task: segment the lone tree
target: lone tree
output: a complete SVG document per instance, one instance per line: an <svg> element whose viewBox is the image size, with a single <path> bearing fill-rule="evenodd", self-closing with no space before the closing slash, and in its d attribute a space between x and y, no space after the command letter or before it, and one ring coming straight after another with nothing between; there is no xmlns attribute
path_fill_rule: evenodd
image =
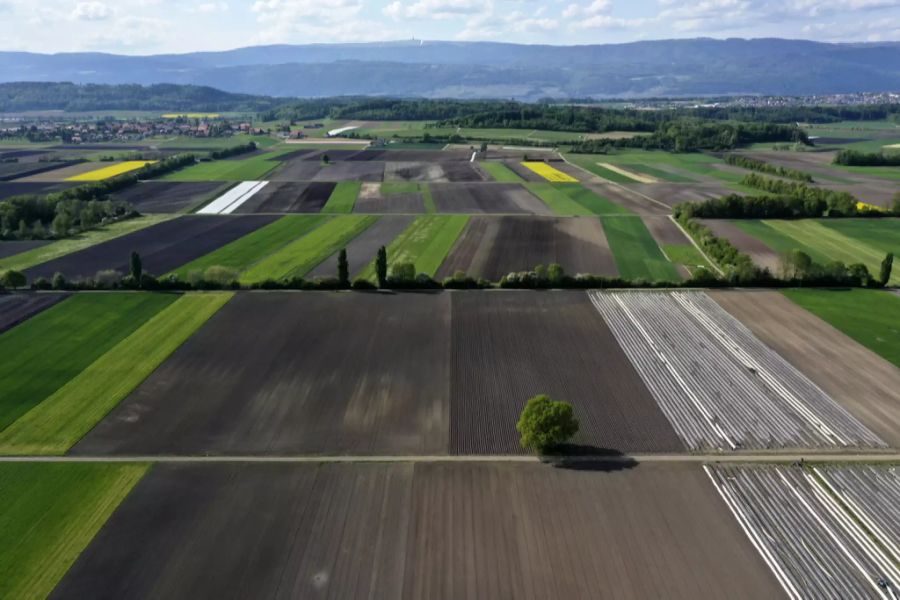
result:
<svg viewBox="0 0 900 600"><path fill-rule="evenodd" d="M387 281L387 254L385 246L381 246L378 250L376 258L376 262L375 266L378 285L381 288L385 288Z"/></svg>
<svg viewBox="0 0 900 600"><path fill-rule="evenodd" d="M338 258L338 280L343 287L349 286L349 264L348 262L346 248L342 248L339 253Z"/></svg>
<svg viewBox="0 0 900 600"><path fill-rule="evenodd" d="M889 283L891 275L894 256L893 253L888 253L881 264L880 275L879 281L882 287L885 287Z"/></svg>
<svg viewBox="0 0 900 600"><path fill-rule="evenodd" d="M579 423L574 414L574 410L571 404L563 401L555 401L546 395L537 395L528 401L516 426L517 430L520 434L520 443L523 448L533 450L542 454L564 443L572 437L579 429Z"/></svg>
<svg viewBox="0 0 900 600"><path fill-rule="evenodd" d="M143 272L142 265L142 261L140 255L136 251L132 251L130 257L130 274L137 284L140 284Z"/></svg>
<svg viewBox="0 0 900 600"><path fill-rule="evenodd" d="M7 271L0 273L0 287L4 287L13 289L23 287L26 285L27 281L26 277L22 272L13 270L7 270Z"/></svg>

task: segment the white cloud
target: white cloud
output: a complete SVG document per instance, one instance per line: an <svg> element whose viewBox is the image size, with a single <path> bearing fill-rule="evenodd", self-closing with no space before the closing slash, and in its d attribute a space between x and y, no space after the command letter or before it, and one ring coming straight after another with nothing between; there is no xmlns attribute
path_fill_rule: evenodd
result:
<svg viewBox="0 0 900 600"><path fill-rule="evenodd" d="M419 0L409 3L405 3L400 0L396 0L384 7L382 11L385 15L398 20L403 18L414 19L423 19L444 20L474 15L484 12L485 4L482 0Z"/></svg>
<svg viewBox="0 0 900 600"><path fill-rule="evenodd" d="M99 21L111 18L114 14L114 10L108 5L98 1L89 1L85 2L78 2L72 12L72 18L76 20L89 21Z"/></svg>
<svg viewBox="0 0 900 600"><path fill-rule="evenodd" d="M203 14L210 14L223 13L229 11L229 5L225 2L205 2L189 8L188 11Z"/></svg>

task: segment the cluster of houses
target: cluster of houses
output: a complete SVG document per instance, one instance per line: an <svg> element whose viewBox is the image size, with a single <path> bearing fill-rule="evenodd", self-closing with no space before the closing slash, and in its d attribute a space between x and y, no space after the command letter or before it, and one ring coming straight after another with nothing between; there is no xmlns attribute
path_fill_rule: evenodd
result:
<svg viewBox="0 0 900 600"><path fill-rule="evenodd" d="M233 122L226 119L207 120L203 119L147 119L80 121L68 122L47 117L39 118L32 118L14 123L0 124L0 141L4 138L26 138L34 142L46 142L59 141L70 144L124 141L140 141L148 138L181 136L192 137L226 137L237 133L266 134L266 130L254 126L249 122Z"/></svg>

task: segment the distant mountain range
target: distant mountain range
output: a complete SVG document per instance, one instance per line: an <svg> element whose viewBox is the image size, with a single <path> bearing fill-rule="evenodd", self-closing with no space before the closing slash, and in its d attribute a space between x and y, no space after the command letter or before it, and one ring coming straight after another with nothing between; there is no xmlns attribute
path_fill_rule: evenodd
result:
<svg viewBox="0 0 900 600"><path fill-rule="evenodd" d="M900 91L900 42L839 44L777 39L694 39L577 46L524 45L478 42L405 42L346 44L257 46L227 51L145 56L130 56L95 53L42 54L0 51L0 82L27 81L65 81L78 83L137 84L170 83L210 86L230 92L273 96L318 97L345 95L375 95L410 97L539 99L546 97L595 98L759 94L784 95Z"/></svg>

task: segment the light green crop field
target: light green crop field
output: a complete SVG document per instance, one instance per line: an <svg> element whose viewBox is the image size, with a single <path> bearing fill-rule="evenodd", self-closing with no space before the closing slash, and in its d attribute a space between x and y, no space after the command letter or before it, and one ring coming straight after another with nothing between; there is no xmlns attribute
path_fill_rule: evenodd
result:
<svg viewBox="0 0 900 600"><path fill-rule="evenodd" d="M821 290L796 289L783 291L788 298L900 368L900 297L890 292L879 290L854 289L850 290Z"/></svg>
<svg viewBox="0 0 900 600"><path fill-rule="evenodd" d="M0 335L0 415L0 432L46 398L57 391L118 343L130 335L146 321L176 300L177 296L162 294L144 294L111 292L100 294L78 294L64 300Z"/></svg>
<svg viewBox="0 0 900 600"><path fill-rule="evenodd" d="M0 433L0 454L55 455L65 453L88 432L233 296L230 292L184 294L148 320L42 402L26 413Z"/></svg>
<svg viewBox="0 0 900 600"><path fill-rule="evenodd" d="M621 174L598 165L597 155L585 155L571 154L566 156L567 160L606 180L616 183L624 184L635 183L633 179Z"/></svg>
<svg viewBox="0 0 900 600"><path fill-rule="evenodd" d="M309 233L296 239L260 260L243 272L240 277L241 283L251 283L260 282L270 279L278 279L303 276L377 221L378 216L350 215L340 215L332 218Z"/></svg>
<svg viewBox="0 0 900 600"><path fill-rule="evenodd" d="M600 218L620 275L624 279L642 279L650 281L659 281L680 282L682 278L674 264L668 261L640 217L609 216Z"/></svg>
<svg viewBox="0 0 900 600"><path fill-rule="evenodd" d="M80 234L76 237L55 241L49 244L5 258L0 259L0 271L11 270L23 270L112 239L117 238L176 217L176 215L154 214L119 222Z"/></svg>
<svg viewBox="0 0 900 600"><path fill-rule="evenodd" d="M819 221L822 225L834 230L847 237L866 244L884 254L891 252L900 260L900 219L894 218L886 218L882 219L833 219Z"/></svg>
<svg viewBox="0 0 900 600"><path fill-rule="evenodd" d="M890 229L891 225L879 220L869 220L875 228L874 239L880 240L874 244L865 233L866 225L857 221L854 225L836 225L831 221L816 219L805 219L801 220L766 220L762 221L746 220L731 221L739 228L760 240L774 251L782 254L797 248L806 253L816 262L822 264L832 261L840 261L846 264L863 263L872 275L877 276L880 270L880 265L889 249L894 244L889 240L896 240L896 231ZM891 278L890 283L895 285L900 283L900 273L895 271ZM848 232L852 231L852 235L843 233L846 227Z"/></svg>
<svg viewBox="0 0 900 600"><path fill-rule="evenodd" d="M500 162L482 161L477 164L497 182L514 183L519 183L524 182L524 179L510 169L504 164Z"/></svg>
<svg viewBox="0 0 900 600"><path fill-rule="evenodd" d="M382 182L380 189L382 195L387 196L401 194L412 194L421 192L424 186L426 185L415 182L390 181L390 182Z"/></svg>
<svg viewBox="0 0 900 600"><path fill-rule="evenodd" d="M900 168L896 167L878 167L856 166L831 165L833 168L852 173L882 178L891 180L900 181ZM873 152L877 152L878 148L874 150L867 150Z"/></svg>
<svg viewBox="0 0 900 600"><path fill-rule="evenodd" d="M361 182L353 181L344 181L337 183L331 195L321 211L323 213L350 213L352 212L361 189Z"/></svg>
<svg viewBox="0 0 900 600"><path fill-rule="evenodd" d="M415 265L417 273L425 273L431 276L435 274L468 222L469 215L426 215L418 218L387 247L388 265L410 262ZM374 261L361 272L360 276L371 280L375 279Z"/></svg>
<svg viewBox="0 0 900 600"><path fill-rule="evenodd" d="M593 212L588 208L575 200L562 188L562 184L553 184L549 182L527 182L522 184L530 191L544 202L555 214L563 216L592 216Z"/></svg>
<svg viewBox="0 0 900 600"><path fill-rule="evenodd" d="M148 465L123 463L112 464L0 463L0 547L0 597L14 599L42 599L48 596L117 507L148 470Z"/></svg>
<svg viewBox="0 0 900 600"><path fill-rule="evenodd" d="M695 180L685 176L660 169L645 164L637 163L621 163L622 167L635 172L651 176L663 181L679 183L687 183L694 182Z"/></svg>
<svg viewBox="0 0 900 600"><path fill-rule="evenodd" d="M159 179L166 181L246 181L260 180L281 165L280 161L276 160L278 156L294 151L296 149L281 145L266 154L259 154L243 159L239 158L202 162L169 174Z"/></svg>
<svg viewBox="0 0 900 600"><path fill-rule="evenodd" d="M663 250L671 262L685 267L692 273L701 267L707 269L710 273L715 272L713 268L696 247L691 244L667 244L663 246Z"/></svg>
<svg viewBox="0 0 900 600"><path fill-rule="evenodd" d="M230 243L170 272L183 280L194 271L204 271L211 266L222 266L240 271L244 271L299 238L305 235L328 220L327 216L319 214L309 215L287 215Z"/></svg>
<svg viewBox="0 0 900 600"><path fill-rule="evenodd" d="M580 184L555 184L560 189L570 198L588 210L593 214L602 215L618 214L623 215L633 214L631 210L613 202L602 196L586 188Z"/></svg>

